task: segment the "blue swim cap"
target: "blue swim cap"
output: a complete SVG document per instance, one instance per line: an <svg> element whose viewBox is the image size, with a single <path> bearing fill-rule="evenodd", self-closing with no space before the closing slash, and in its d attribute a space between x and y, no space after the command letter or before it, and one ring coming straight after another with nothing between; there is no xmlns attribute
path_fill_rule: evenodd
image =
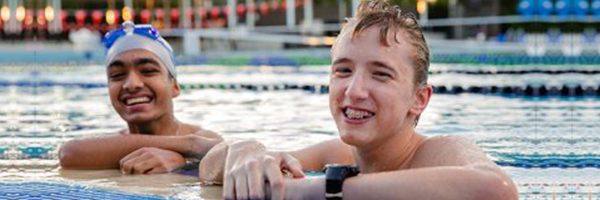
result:
<svg viewBox="0 0 600 200"><path fill-rule="evenodd" d="M136 25L129 21L122 23L122 27L114 31L108 32L105 36L103 42L107 50L106 53L105 64L108 65L118 55L127 51L135 49L141 49L149 51L155 54L166 67L171 77L176 78L176 72L173 51L168 42L162 38L157 30L148 24Z"/></svg>

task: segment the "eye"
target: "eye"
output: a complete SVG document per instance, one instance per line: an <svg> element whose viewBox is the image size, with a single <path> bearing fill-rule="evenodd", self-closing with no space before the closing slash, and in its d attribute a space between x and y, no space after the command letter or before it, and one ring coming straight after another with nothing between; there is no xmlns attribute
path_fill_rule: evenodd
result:
<svg viewBox="0 0 600 200"><path fill-rule="evenodd" d="M375 72L374 75L378 77L387 78L392 78L391 74L384 72Z"/></svg>
<svg viewBox="0 0 600 200"><path fill-rule="evenodd" d="M339 75L348 75L352 73L352 70L348 67L337 67L336 69L335 67L334 74Z"/></svg>
<svg viewBox="0 0 600 200"><path fill-rule="evenodd" d="M145 69L140 72L143 74L153 74L159 72L158 70L154 69Z"/></svg>
<svg viewBox="0 0 600 200"><path fill-rule="evenodd" d="M115 73L110 73L109 76L110 79L116 79L120 78L124 76L124 73L118 72L113 72Z"/></svg>

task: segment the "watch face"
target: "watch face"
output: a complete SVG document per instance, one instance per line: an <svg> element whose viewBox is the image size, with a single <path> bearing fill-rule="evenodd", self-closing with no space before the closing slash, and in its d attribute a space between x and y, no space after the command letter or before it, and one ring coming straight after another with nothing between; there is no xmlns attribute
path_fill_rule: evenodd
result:
<svg viewBox="0 0 600 200"><path fill-rule="evenodd" d="M324 169L325 172L330 169L334 169L336 170L343 169L348 170L359 171L358 167L355 165L350 165L332 164L327 164Z"/></svg>
<svg viewBox="0 0 600 200"><path fill-rule="evenodd" d="M359 172L359 168L353 165L327 165L326 168L326 179L331 180L342 180L348 177L356 176Z"/></svg>

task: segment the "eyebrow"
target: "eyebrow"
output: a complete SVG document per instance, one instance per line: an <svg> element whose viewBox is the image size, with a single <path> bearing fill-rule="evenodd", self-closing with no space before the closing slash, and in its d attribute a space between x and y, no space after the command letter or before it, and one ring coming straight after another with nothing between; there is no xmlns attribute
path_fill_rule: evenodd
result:
<svg viewBox="0 0 600 200"><path fill-rule="evenodd" d="M343 63L352 62L349 58L342 58L335 60L332 64L332 65L339 64Z"/></svg>
<svg viewBox="0 0 600 200"><path fill-rule="evenodd" d="M389 70L395 71L394 69L387 64L383 62L379 61L372 61L374 62L370 62L374 65L378 67L390 69Z"/></svg>
<svg viewBox="0 0 600 200"><path fill-rule="evenodd" d="M108 68L120 67L124 67L125 65L126 64L122 61L120 60L116 60L112 62L108 65Z"/></svg>
<svg viewBox="0 0 600 200"><path fill-rule="evenodd" d="M374 61L370 63L374 64L373 65L379 68L384 68L388 70L389 70L395 74L397 73L397 72L394 68L383 62L378 61Z"/></svg>
<svg viewBox="0 0 600 200"><path fill-rule="evenodd" d="M136 60L135 61L135 65L154 64L152 65L161 66L155 59L149 58L141 58Z"/></svg>

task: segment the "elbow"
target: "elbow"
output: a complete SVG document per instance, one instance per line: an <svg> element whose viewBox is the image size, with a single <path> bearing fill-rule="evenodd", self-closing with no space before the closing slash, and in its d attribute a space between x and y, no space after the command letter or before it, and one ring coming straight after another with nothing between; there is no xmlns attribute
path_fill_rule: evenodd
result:
<svg viewBox="0 0 600 200"><path fill-rule="evenodd" d="M474 195L472 195L472 200L518 200L518 193L517 189L515 185L509 176L505 174L498 170L489 171L484 169L479 178L479 181L474 181L476 190Z"/></svg>
<svg viewBox="0 0 600 200"><path fill-rule="evenodd" d="M77 160L78 149L77 146L74 141L69 141L61 146L59 150L58 156L59 158L59 163L60 167L66 169L73 168L77 168L78 165Z"/></svg>

